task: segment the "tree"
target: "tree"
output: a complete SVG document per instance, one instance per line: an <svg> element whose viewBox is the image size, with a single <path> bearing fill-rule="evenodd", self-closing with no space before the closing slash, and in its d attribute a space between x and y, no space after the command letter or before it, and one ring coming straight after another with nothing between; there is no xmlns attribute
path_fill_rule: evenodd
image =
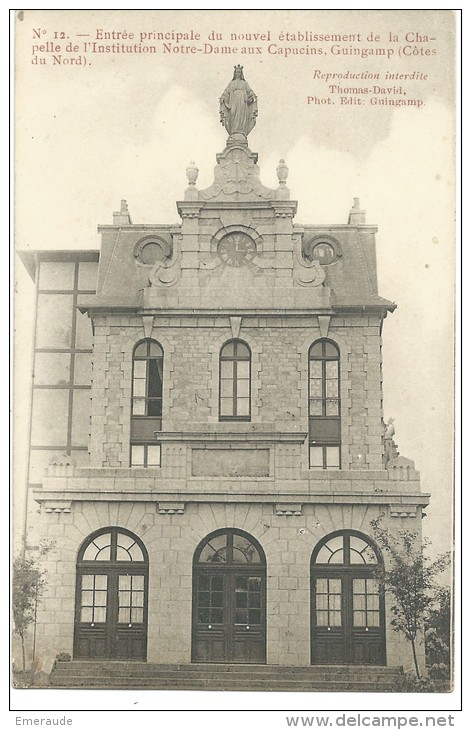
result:
<svg viewBox="0 0 471 730"><path fill-rule="evenodd" d="M37 607L46 584L45 576L47 571L41 569L40 561L55 545L51 542L42 542L38 555L30 557L18 556L13 562L12 606L15 633L20 637L22 653L22 668L24 673L26 667L25 650L25 641L28 628L31 624L36 625L36 619Z"/></svg>
<svg viewBox="0 0 471 730"><path fill-rule="evenodd" d="M434 603L430 607L425 622L425 636L426 658L429 676L434 679L450 679L450 673L451 621L451 593L449 587L442 587L437 592Z"/></svg>
<svg viewBox="0 0 471 730"><path fill-rule="evenodd" d="M391 624L395 631L402 632L411 644L416 675L420 680L420 673L417 656L416 644L419 634L425 627L426 618L440 588L434 579L450 564L450 553L443 554L433 560L424 552L431 544L426 540L421 541L417 532L405 530L398 532L397 536L392 535L380 525L382 516L371 522L376 540L388 557L388 564L380 577L383 587L392 596L393 602L391 608L394 617Z"/></svg>

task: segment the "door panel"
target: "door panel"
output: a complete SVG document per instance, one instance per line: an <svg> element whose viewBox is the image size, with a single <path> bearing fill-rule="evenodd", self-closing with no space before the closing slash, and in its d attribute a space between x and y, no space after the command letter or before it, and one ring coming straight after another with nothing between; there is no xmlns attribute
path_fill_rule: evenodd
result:
<svg viewBox="0 0 471 730"><path fill-rule="evenodd" d="M122 573L111 567L107 572L93 573L89 571L77 574L77 598L74 652L74 657L84 659L146 660L146 639L147 633L146 620L146 575L142 573Z"/></svg>
<svg viewBox="0 0 471 730"><path fill-rule="evenodd" d="M255 575L251 572L231 569L226 566L215 571L194 571L193 661L198 662L265 663L265 576Z"/></svg>
<svg viewBox="0 0 471 730"><path fill-rule="evenodd" d="M358 572L345 568L336 570L331 576L318 577L312 579L312 662L318 664L385 664L384 625L384 611L381 604L377 579L365 576L358 578Z"/></svg>

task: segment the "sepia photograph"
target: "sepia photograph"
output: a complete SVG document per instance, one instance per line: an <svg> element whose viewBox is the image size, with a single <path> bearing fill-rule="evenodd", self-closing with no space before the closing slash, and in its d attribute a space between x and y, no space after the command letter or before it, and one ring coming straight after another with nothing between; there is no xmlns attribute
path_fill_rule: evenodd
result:
<svg viewBox="0 0 471 730"><path fill-rule="evenodd" d="M165 698L165 709L211 697L260 695L260 707L282 709L288 693L313 693L331 708L348 692L348 707L406 705L431 710L459 706L460 681L454 646L454 508L461 495L454 482L454 412L456 11L442 10L97 10L15 10L15 360L11 687L16 708L25 708L32 693L44 708L87 709L83 695L108 689L106 709L125 709L132 692Z"/></svg>

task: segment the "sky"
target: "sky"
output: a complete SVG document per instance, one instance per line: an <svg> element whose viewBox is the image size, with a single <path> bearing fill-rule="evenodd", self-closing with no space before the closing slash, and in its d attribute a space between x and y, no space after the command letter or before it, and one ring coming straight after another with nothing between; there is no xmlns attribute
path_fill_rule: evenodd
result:
<svg viewBox="0 0 471 730"><path fill-rule="evenodd" d="M193 160L199 168L198 188L211 185L216 154L225 147L226 133L219 123L218 98L231 78L234 64L243 63L246 79L258 97L259 119L249 138L249 148L258 153L262 183L275 188L277 161L284 158L289 166L288 186L298 203L297 224L346 223L354 197L359 197L369 223L378 225L377 246L379 293L399 306L384 324L384 418L394 417L399 453L414 460L422 476L422 490L433 494L423 529L433 540L434 551L443 552L451 547L453 474L454 210L454 191L453 16L447 11L178 11L27 11L17 24L16 96L15 237L18 250L99 248L96 225L109 223L122 198L127 199L133 223L178 223L175 201L183 198L188 163ZM160 48L156 55L87 54L87 66L53 65L51 51L32 50L62 32L67 37L59 43L91 41L100 31L129 33L192 32L214 48L212 53L162 52L162 42L147 40ZM315 77L316 73L381 73L380 87L403 86L408 98L420 99L424 106L341 105L339 95L328 95L328 83ZM17 382L21 391L30 376L33 286L20 262L16 264ZM280 34L362 34L361 44L347 41L342 47L394 49L394 57L331 55L332 42L280 42ZM281 55L267 53L270 43L276 47L324 49L327 55ZM19 445L26 434L28 403L23 396L17 403L17 437ZM427 75L422 81L385 80L385 73ZM405 47L436 51L432 54L399 55ZM335 104L307 104L309 95L334 100ZM372 84L361 80L336 81L347 88ZM216 54L214 47L238 47L237 54ZM241 47L260 47L261 54L243 55ZM221 42L208 41L211 31L224 35ZM247 41L230 40L231 33L253 37ZM253 40L255 34L270 35L271 41ZM370 32L381 37L375 43L366 40ZM46 64L35 64L34 59L46 58ZM402 39L396 43L389 40L391 34Z"/></svg>

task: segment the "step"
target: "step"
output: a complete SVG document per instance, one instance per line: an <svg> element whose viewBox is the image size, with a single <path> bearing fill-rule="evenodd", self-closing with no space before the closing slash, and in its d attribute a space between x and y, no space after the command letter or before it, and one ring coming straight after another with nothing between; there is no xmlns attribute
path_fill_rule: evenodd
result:
<svg viewBox="0 0 471 730"><path fill-rule="evenodd" d="M384 692L393 691L393 683L386 681L381 682L337 681L303 681L297 678L291 680L281 679L264 681L260 680L223 679L195 678L181 677L176 681L172 679L145 678L131 681L125 677L118 678L114 677L107 680L102 677L89 678L71 675L67 679L59 682L51 681L51 686L55 688L86 687L92 689L120 689L149 690L153 689L168 690L244 691L307 691L330 692Z"/></svg>
<svg viewBox="0 0 471 730"><path fill-rule="evenodd" d="M188 664L162 664L135 662L123 662L83 661L76 660L69 662L57 662L54 672L82 674L101 672L107 672L117 675L129 676L154 675L171 672L176 673L186 672L228 674L232 673L273 675L300 674L312 676L329 676L341 674L347 676L393 676L397 674L398 668L369 665L314 665L302 667L271 665L239 664L216 664L212 663Z"/></svg>
<svg viewBox="0 0 471 730"><path fill-rule="evenodd" d="M53 688L86 687L92 689L179 690L242 691L266 691L369 692L384 692L393 691L395 681L400 669L390 667L351 665L339 665L298 667L288 666L238 664L162 664L120 661L82 661L74 660L70 662L58 662L49 678Z"/></svg>

